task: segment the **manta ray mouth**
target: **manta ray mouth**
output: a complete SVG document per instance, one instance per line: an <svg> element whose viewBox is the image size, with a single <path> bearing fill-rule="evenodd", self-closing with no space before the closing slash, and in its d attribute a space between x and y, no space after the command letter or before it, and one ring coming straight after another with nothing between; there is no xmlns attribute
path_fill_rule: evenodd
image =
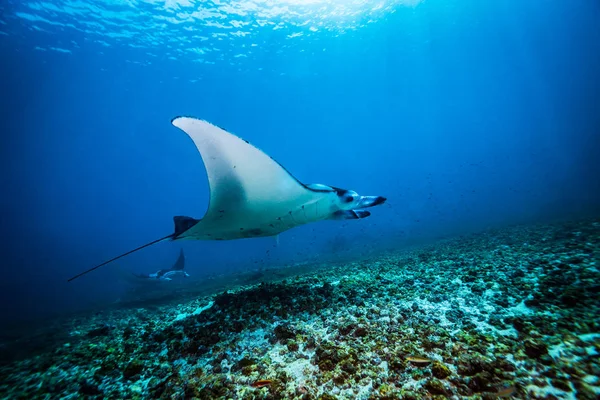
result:
<svg viewBox="0 0 600 400"><path fill-rule="evenodd" d="M360 200L357 208L364 208L373 207L384 203L384 202L388 199L382 196L363 196Z"/></svg>
<svg viewBox="0 0 600 400"><path fill-rule="evenodd" d="M353 209L355 210L351 210L354 214L357 219L360 219L365 218L370 216L372 214L368 211L359 209Z"/></svg>

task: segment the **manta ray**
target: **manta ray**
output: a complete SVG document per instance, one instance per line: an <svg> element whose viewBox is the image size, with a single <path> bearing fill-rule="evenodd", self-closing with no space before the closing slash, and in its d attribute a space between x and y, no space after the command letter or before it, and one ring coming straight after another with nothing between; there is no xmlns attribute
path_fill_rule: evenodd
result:
<svg viewBox="0 0 600 400"><path fill-rule="evenodd" d="M383 204L387 198L380 196L361 196L355 191L322 184L304 184L297 179L280 164L265 153L245 140L209 122L191 117L176 117L170 122L190 137L199 151L207 173L210 193L208 210L201 219L184 216L174 216L174 232L113 258L68 279L73 280L120 258L164 240L230 240L274 236L298 226L324 220L363 219L371 214L363 209Z"/></svg>
<svg viewBox="0 0 600 400"><path fill-rule="evenodd" d="M185 256L182 248L175 263L169 268L163 268L151 273L138 273L123 269L120 268L116 270L119 280L136 286L148 287L163 286L163 284L171 281L174 279L181 282L191 276L185 271Z"/></svg>
<svg viewBox="0 0 600 400"><path fill-rule="evenodd" d="M185 265L185 258L184 253L182 248L181 250L178 259L172 267L167 269L161 269L153 273L147 274L142 274L132 273L132 275L141 280L162 282L167 281L171 281L173 277L189 277L188 273L184 271Z"/></svg>

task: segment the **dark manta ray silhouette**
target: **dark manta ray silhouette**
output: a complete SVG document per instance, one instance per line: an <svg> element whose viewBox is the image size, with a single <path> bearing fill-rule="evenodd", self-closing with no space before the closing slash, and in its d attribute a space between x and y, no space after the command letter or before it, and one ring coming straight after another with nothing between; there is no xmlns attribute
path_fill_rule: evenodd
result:
<svg viewBox="0 0 600 400"><path fill-rule="evenodd" d="M188 273L184 271L185 265L185 258L184 253L182 248L180 254L177 260L174 265L170 268L166 269L161 269L153 273L147 274L142 274L132 273L135 277L143 280L164 281L171 281L173 277L179 276L184 277L189 277Z"/></svg>
<svg viewBox="0 0 600 400"><path fill-rule="evenodd" d="M365 208L383 204L387 199L380 196L360 196L354 191L321 184L303 184L293 176L282 166L266 154L246 141L208 122L190 117L176 117L171 123L186 133L194 142L202 157L208 177L210 192L209 208L201 220L185 216L175 216L173 233L120 255L70 278L71 281L100 267L127 255L164 240L228 240L272 236L301 225L322 220L362 219L371 215Z"/></svg>

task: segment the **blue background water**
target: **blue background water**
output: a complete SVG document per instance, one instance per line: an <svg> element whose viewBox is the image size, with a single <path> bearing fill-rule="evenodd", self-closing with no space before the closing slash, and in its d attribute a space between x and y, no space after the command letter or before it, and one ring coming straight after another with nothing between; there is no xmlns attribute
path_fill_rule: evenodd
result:
<svg viewBox="0 0 600 400"><path fill-rule="evenodd" d="M1 172L2 272L0 291L3 321L18 321L83 308L118 297L123 287L115 281L113 265L68 284L67 277L138 245L172 232L172 215L202 216L207 205L207 183L200 157L189 138L169 123L176 115L193 115L215 123L251 141L279 161L300 180L334 185L389 198L388 204L374 209L371 217L362 221L326 222L305 226L282 234L278 248L271 239L218 242L162 243L119 261L117 266L142 273L170 265L183 245L191 275L339 256L333 250L358 254L514 223L543 221L597 213L600 202L599 158L600 96L600 5L596 0L552 1L528 0L491 2L478 0L376 1L139 1L4 1L0 6L0 80L2 120Z"/></svg>

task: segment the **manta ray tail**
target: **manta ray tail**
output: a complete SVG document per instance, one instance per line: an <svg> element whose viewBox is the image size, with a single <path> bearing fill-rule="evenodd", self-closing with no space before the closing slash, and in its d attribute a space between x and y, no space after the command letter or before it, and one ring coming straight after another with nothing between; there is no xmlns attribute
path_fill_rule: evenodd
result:
<svg viewBox="0 0 600 400"><path fill-rule="evenodd" d="M162 241L170 239L172 240L176 240L178 236L196 224L199 220L190 217L180 216L175 216L174 218L175 232L171 234L143 245L104 262L94 267L80 273L68 279L69 282L114 261L145 248ZM175 265L183 265L183 253L180 253L180 259Z"/></svg>

